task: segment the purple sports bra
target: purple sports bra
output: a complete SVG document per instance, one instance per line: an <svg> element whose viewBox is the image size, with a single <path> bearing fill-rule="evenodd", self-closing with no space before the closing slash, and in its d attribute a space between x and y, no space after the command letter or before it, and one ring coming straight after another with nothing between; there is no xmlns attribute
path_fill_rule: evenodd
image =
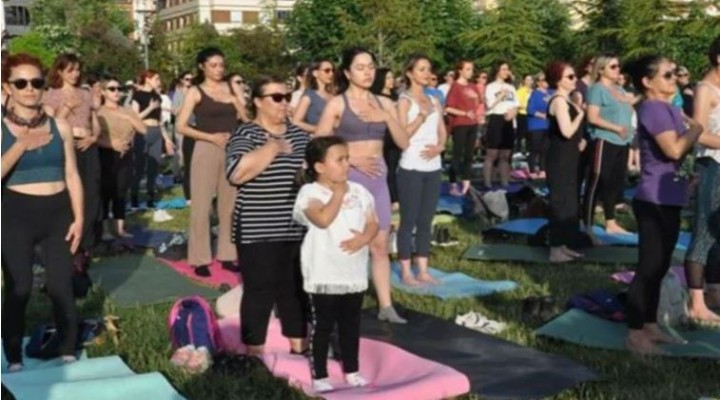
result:
<svg viewBox="0 0 720 400"><path fill-rule="evenodd" d="M361 120L352 110L344 93L342 96L345 104L345 108L341 117L339 125L336 130L336 135L344 139L349 142L373 140L383 141L385 137L387 128L386 123L367 123ZM380 101L375 97L378 104L382 107Z"/></svg>

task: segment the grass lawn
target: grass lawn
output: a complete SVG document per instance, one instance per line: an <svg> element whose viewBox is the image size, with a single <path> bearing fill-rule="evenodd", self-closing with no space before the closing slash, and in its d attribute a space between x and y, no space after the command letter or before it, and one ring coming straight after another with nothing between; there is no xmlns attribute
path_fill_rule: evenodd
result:
<svg viewBox="0 0 720 400"><path fill-rule="evenodd" d="M479 222L457 221L451 227L453 234L459 238L461 246L434 250L432 264L441 269L458 271L484 279L511 279L520 283L521 289L489 297L448 300L394 292L395 301L408 308L449 319L471 310L480 311L491 318L507 322L510 327L499 337L544 351L564 355L596 370L603 380L583 385L560 394L554 399L630 399L634 400L651 399L697 399L703 396L720 396L720 362L634 357L627 353L597 350L536 338L532 332L544 322L524 319L522 315L522 299L530 295L554 295L561 307L572 294L600 287L614 287L608 276L617 269L613 267L585 264L555 266L476 262L461 260L460 256L469 244L481 241ZM123 335L117 347L109 341L89 349L89 356L120 355L135 372L159 371L165 374L173 386L188 399L206 400L245 399L301 399L306 397L283 382L261 371L254 371L246 375L224 376L187 376L176 371L169 363L171 353L166 324L170 304L137 308L119 308L105 299L100 289L80 304L82 314L88 317L110 314L119 316ZM186 230L188 209L170 212L176 219L160 224L154 224L150 213L133 214L129 221L169 230ZM37 321L52 321L50 303L44 296L34 295L30 305L28 329ZM164 194L164 199L181 194L178 188ZM366 307L374 304L373 295L370 291L366 297ZM480 399L474 395L467 395L461 399Z"/></svg>

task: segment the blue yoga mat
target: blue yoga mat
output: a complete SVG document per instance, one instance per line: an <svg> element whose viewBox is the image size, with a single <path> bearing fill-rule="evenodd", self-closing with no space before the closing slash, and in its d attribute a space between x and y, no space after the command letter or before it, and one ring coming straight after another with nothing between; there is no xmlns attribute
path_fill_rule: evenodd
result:
<svg viewBox="0 0 720 400"><path fill-rule="evenodd" d="M187 207L187 203L185 199L181 197L180 197L170 199L157 201L155 205L155 209L166 209L164 210L173 209L183 209ZM141 202L138 208L141 210L148 210L147 202ZM128 209L130 209L130 204L128 204Z"/></svg>
<svg viewBox="0 0 720 400"><path fill-rule="evenodd" d="M149 229L138 226L132 226L128 228L128 233L132 234L132 237L128 239L134 246L149 248L158 248L161 244L169 242L173 235L173 232Z"/></svg>
<svg viewBox="0 0 720 400"><path fill-rule="evenodd" d="M428 269L430 274L441 283L434 285L427 284L417 287L411 287L402 283L401 274L401 268L399 263L395 262L392 265L391 284L396 288L409 293L427 295L432 295L444 299L464 297L486 296L494 293L513 290L520 286L514 281L483 281L458 272L450 273L445 272L432 268Z"/></svg>
<svg viewBox="0 0 720 400"><path fill-rule="evenodd" d="M175 184L174 180L174 176L170 175L159 175L156 179L156 186L160 189L162 190L172 188Z"/></svg>
<svg viewBox="0 0 720 400"><path fill-rule="evenodd" d="M438 204L436 209L436 213L441 213L450 214L456 216L462 215L463 211L464 197L459 197L447 195L441 195L438 201Z"/></svg>

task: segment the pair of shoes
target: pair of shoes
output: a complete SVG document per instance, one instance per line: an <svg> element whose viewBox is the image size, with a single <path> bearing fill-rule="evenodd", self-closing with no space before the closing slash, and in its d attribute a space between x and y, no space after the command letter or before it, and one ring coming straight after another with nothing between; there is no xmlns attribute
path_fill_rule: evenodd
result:
<svg viewBox="0 0 720 400"><path fill-rule="evenodd" d="M437 225L433 229L431 244L435 246L444 247L456 246L460 243L456 238L451 236L448 226Z"/></svg>
<svg viewBox="0 0 720 400"><path fill-rule="evenodd" d="M549 319L556 314L556 300L551 296L534 296L523 299L523 314L527 317L539 318L545 320Z"/></svg>
<svg viewBox="0 0 720 400"><path fill-rule="evenodd" d="M196 348L192 345L187 345L176 350L171 358L171 363L177 367L181 368L190 373L201 373L209 369L212 364L212 358L207 348L205 347Z"/></svg>
<svg viewBox="0 0 720 400"><path fill-rule="evenodd" d="M239 264L233 261L221 261L221 265L222 269L232 272L237 273L241 272L240 271L240 269Z"/></svg>
<svg viewBox="0 0 720 400"><path fill-rule="evenodd" d="M458 315L455 320L456 324L487 334L497 334L506 329L507 324L489 319L480 313L471 311L463 315Z"/></svg>
<svg viewBox="0 0 720 400"><path fill-rule="evenodd" d="M166 222L172 220L173 218L166 210L162 209L158 209L153 212L153 221L156 222Z"/></svg>

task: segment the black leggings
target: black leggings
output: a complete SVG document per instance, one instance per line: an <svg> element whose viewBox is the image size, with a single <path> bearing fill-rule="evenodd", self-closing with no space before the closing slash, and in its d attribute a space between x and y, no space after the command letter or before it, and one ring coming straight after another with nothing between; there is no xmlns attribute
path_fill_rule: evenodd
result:
<svg viewBox="0 0 720 400"><path fill-rule="evenodd" d="M109 148L100 148L100 155L102 178L101 184L102 188L102 197L103 219L109 219L111 210L113 219L121 220L125 220L126 204L126 197L132 175L132 154L128 152L123 155Z"/></svg>
<svg viewBox="0 0 720 400"><path fill-rule="evenodd" d="M656 322L662 280L670 268L673 252L679 235L681 207L659 205L636 199L633 203L633 209L637 220L639 240L639 260L635 275L628 292L627 310L629 329L642 329L644 324Z"/></svg>
<svg viewBox="0 0 720 400"><path fill-rule="evenodd" d="M195 145L195 140L187 136L184 136L182 142L183 166L183 190L186 200L191 200L190 181L191 162L194 149Z"/></svg>
<svg viewBox="0 0 720 400"><path fill-rule="evenodd" d="M569 143L553 143L548 151L547 174L547 183L549 190L549 206L550 210L549 221L549 241L551 247L570 246L577 241L579 229L579 221L578 217L579 205L577 175L576 171L579 163L579 153L574 144Z"/></svg>
<svg viewBox="0 0 720 400"><path fill-rule="evenodd" d="M397 146L388 132L384 141L384 158L388 169L387 178L387 182L390 194L391 203L396 203L399 201L397 181L397 171L402 151Z"/></svg>
<svg viewBox="0 0 720 400"><path fill-rule="evenodd" d="M22 339L25 333L25 317L26 309L33 287L33 266L35 246L39 246L42 264L45 268L47 293L52 300L55 322L61 337L60 354L65 355L74 355L77 332L77 314L74 301L71 279L73 257L65 237L73 220L73 216L68 192L64 191L55 195L37 196L18 193L8 189L3 191L2 206L2 267L5 286L2 307L2 341L5 355L9 363L20 363L22 359Z"/></svg>
<svg viewBox="0 0 720 400"><path fill-rule="evenodd" d="M244 288L240 307L242 340L245 345L260 346L265 343L269 318L274 305L277 305L283 336L290 338L305 338L307 328L307 300L302 285L302 276L300 268L300 252L301 242L259 242L248 244L238 244L237 249Z"/></svg>
<svg viewBox="0 0 720 400"><path fill-rule="evenodd" d="M132 203L137 203L139 199L140 182L144 176L146 179L146 184L147 194L150 201L155 201L156 181L162 160L163 144L164 143L161 129L159 126L147 127L147 135L136 134L134 138L133 148L134 162L134 169L131 192Z"/></svg>
<svg viewBox="0 0 720 400"><path fill-rule="evenodd" d="M527 136L530 154L528 161L530 172L546 171L546 155L548 148L548 143L547 139L548 131L530 131Z"/></svg>
<svg viewBox="0 0 720 400"><path fill-rule="evenodd" d="M588 182L586 182L583 209L583 218L586 228L591 227L594 221L594 209L599 196L602 203L606 220L615 220L615 207L621 197L625 183L629 147L625 145L617 145L598 139L594 143Z"/></svg>
<svg viewBox="0 0 720 400"><path fill-rule="evenodd" d="M338 295L318 294L309 294L309 299L312 318L312 326L310 334L310 358L311 370L313 379L323 379L328 377L327 368L327 359L330 337L336 323L338 330L338 339L342 361L342 367L345 374L357 372L359 368L358 359L360 333L361 311L363 300L363 292Z"/></svg>
<svg viewBox="0 0 720 400"><path fill-rule="evenodd" d="M530 146L530 139L528 135L528 118L526 114L520 114L518 113L516 117L516 126L515 148L515 152L522 153L527 153ZM523 149L523 140L525 142L525 146Z"/></svg>
<svg viewBox="0 0 720 400"><path fill-rule="evenodd" d="M452 152L452 167L456 177L451 176L451 182L455 183L457 179L452 179L458 177L463 181L470 180L472 175L472 166L475 150L475 145L478 129L478 125L455 126L452 130L453 147Z"/></svg>
<svg viewBox="0 0 720 400"><path fill-rule="evenodd" d="M78 172L82 182L84 198L84 217L83 236L78 253L87 252L91 251L98 242L102 232L100 202L101 204L101 167L98 146L93 145L84 151L76 151L76 160Z"/></svg>

